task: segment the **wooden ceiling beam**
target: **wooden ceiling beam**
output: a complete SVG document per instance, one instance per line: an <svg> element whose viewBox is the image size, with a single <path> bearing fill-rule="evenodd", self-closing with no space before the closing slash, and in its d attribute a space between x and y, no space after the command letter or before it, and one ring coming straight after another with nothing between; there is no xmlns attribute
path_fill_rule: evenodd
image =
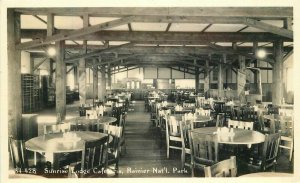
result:
<svg viewBox="0 0 300 183"><path fill-rule="evenodd" d="M162 16L201 16L238 17L251 17L272 18L293 17L293 7L153 7L149 8L143 7L104 7L96 8L90 7L88 8L15 8L15 11L25 14L29 14L44 15L48 13L52 13L59 16L80 16L86 13L90 14L92 16L118 17L124 16L139 15Z"/></svg>
<svg viewBox="0 0 300 183"><path fill-rule="evenodd" d="M125 31L116 31L105 30L94 33L86 34L85 36L77 37L76 40L102 41L134 41L141 44L157 44L155 43L164 44L164 43L169 44L173 43L180 44L184 43L186 44L191 43L195 44L199 44L207 42L251 42L255 41L260 42L272 42L276 40L282 39L284 41L292 41L292 39L272 34L272 33L261 32L257 33L243 32L236 33L236 32L181 32L173 32L139 31L131 31L133 32ZM41 29L36 30L32 29L27 30L23 29L21 32L21 38L30 39L43 39L46 35L46 31ZM67 35L70 30L60 30L58 35Z"/></svg>
<svg viewBox="0 0 300 183"><path fill-rule="evenodd" d="M234 54L244 56L248 58L254 59L258 59L264 61L265 61L272 64L274 63L274 60L269 58L261 59L257 58L254 53L253 55L251 54L243 53L239 51L232 49L225 48L219 45L217 45L209 43L208 46L212 47L214 49L221 50L225 52L230 54Z"/></svg>
<svg viewBox="0 0 300 183"><path fill-rule="evenodd" d="M31 41L24 43L19 44L16 46L18 50L19 49L23 49L35 47L45 45L50 44L53 42L70 39L71 40L78 37L83 36L90 34L106 29L125 24L130 23L131 21L134 17L132 16L128 16L130 17L126 17L108 22L103 23L75 30L71 31L67 33L60 33L50 36L48 36L44 39L40 39Z"/></svg>
<svg viewBox="0 0 300 183"><path fill-rule="evenodd" d="M110 47L106 49L102 49L100 50L94 51L87 53L78 55L65 59L65 61L66 63L73 62L81 58L87 58L95 56L98 56L105 52L110 51L115 51L120 48L123 47L131 46L134 44L130 43L127 43L125 44L113 47Z"/></svg>
<svg viewBox="0 0 300 183"><path fill-rule="evenodd" d="M269 32L285 37L292 39L293 39L293 32L294 31L283 28L280 28L276 26L271 25L260 21L249 18L246 18L244 24L249 26L263 30Z"/></svg>

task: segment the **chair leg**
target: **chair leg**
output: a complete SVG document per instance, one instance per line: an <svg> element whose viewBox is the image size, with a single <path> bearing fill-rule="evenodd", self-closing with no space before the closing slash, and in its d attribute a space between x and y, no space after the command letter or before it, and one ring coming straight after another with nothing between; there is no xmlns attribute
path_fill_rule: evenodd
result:
<svg viewBox="0 0 300 183"><path fill-rule="evenodd" d="M185 150L186 149L182 148L182 153L181 157L182 169L184 168L185 164Z"/></svg>

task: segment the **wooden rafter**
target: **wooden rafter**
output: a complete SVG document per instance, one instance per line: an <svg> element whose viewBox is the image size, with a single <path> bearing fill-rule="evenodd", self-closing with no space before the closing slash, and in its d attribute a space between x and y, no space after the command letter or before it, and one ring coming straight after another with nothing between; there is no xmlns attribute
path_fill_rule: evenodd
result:
<svg viewBox="0 0 300 183"><path fill-rule="evenodd" d="M138 56L138 54L131 54L133 55L129 55L125 56L116 58L109 61L99 62L101 63L95 64L99 66L111 64L118 62L121 62L126 59L131 58Z"/></svg>
<svg viewBox="0 0 300 183"><path fill-rule="evenodd" d="M110 51L114 51L122 47L124 47L134 45L131 43L128 43L121 45L104 49L99 50L90 52L88 53L77 55L70 58L66 59L65 60L66 63L70 63L75 61L81 58L87 58L95 56L98 56L105 52Z"/></svg>
<svg viewBox="0 0 300 183"><path fill-rule="evenodd" d="M293 54L293 50L289 51L283 58L283 62L284 62Z"/></svg>
<svg viewBox="0 0 300 183"><path fill-rule="evenodd" d="M48 58L49 57L45 57L44 59L35 66L34 65L33 71L34 71L40 67L38 66L41 66Z"/></svg>
<svg viewBox="0 0 300 183"><path fill-rule="evenodd" d="M250 18L246 18L244 24L245 24L249 26L263 30L285 37L292 39L293 39L293 31L284 28L280 28L276 26L275 26L256 20Z"/></svg>
<svg viewBox="0 0 300 183"><path fill-rule="evenodd" d="M89 34L76 38L76 40L104 41L134 41L141 44L178 44L187 43L199 44L207 42L251 42L255 41L260 42L272 42L276 40L282 39L284 41L292 41L292 39L265 32L237 32L205 32L201 33L197 32L166 32L144 31L131 31L133 32L125 31L118 31L104 30L99 32ZM38 30L30 29L28 30L21 30L21 37L28 39L44 38L46 35L46 31L41 29ZM70 30L60 30L57 34L63 34L72 31Z"/></svg>
<svg viewBox="0 0 300 183"><path fill-rule="evenodd" d="M80 16L86 13L90 14L92 16L118 17L122 16L139 15L162 16L199 16L203 17L207 16L230 17L253 17L268 18L272 18L293 17L293 8L291 7L233 7L175 7L155 7L147 8L139 7L141 8L131 7L106 7L98 8L90 7L88 8L16 8L15 11L25 14L32 14L45 15L48 13L52 13L59 16Z"/></svg>
<svg viewBox="0 0 300 183"><path fill-rule="evenodd" d="M211 43L207 45L215 49L221 50L225 52L230 54L234 54L244 56L248 58L254 59L258 59L255 55L253 55L245 53L240 52L236 50L232 49L225 48L219 45L211 44ZM274 60L269 58L264 58L266 59L259 59L264 61L265 61L272 64L274 63Z"/></svg>
<svg viewBox="0 0 300 183"><path fill-rule="evenodd" d="M31 41L17 45L17 49L24 49L50 44L53 42L70 39L71 41L71 39L90 34L106 29L125 24L131 22L134 17L132 16L128 16L130 17L126 17L108 22L103 23L87 27L86 27L76 30L71 31L66 33L62 33L56 34L52 36L48 36L44 39L42 39Z"/></svg>

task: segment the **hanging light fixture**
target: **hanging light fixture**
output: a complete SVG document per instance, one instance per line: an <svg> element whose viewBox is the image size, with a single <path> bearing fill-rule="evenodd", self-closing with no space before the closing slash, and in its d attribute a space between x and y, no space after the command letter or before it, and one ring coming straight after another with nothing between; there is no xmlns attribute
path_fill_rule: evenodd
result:
<svg viewBox="0 0 300 183"><path fill-rule="evenodd" d="M56 51L54 47L49 47L47 50L47 54L52 57L53 56L57 55L56 54Z"/></svg>
<svg viewBox="0 0 300 183"><path fill-rule="evenodd" d="M256 51L256 55L259 59L260 57L261 59L266 58L267 54L266 50L262 49L260 49Z"/></svg>

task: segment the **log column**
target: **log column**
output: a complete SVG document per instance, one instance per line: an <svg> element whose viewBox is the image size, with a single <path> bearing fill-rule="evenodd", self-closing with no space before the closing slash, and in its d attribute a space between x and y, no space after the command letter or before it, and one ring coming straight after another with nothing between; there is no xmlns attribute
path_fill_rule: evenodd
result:
<svg viewBox="0 0 300 183"><path fill-rule="evenodd" d="M83 58L82 57L79 61L78 71L78 75L79 93L80 105L82 105L86 103L86 74L85 59Z"/></svg>
<svg viewBox="0 0 300 183"><path fill-rule="evenodd" d="M55 76L56 84L56 107L57 121L58 123L65 119L66 113L66 65L64 62L64 50L65 42L63 41L57 41L55 44L57 56L56 54L56 78Z"/></svg>
<svg viewBox="0 0 300 183"><path fill-rule="evenodd" d="M93 99L96 100L98 99L98 68L96 65L95 68L93 70L93 95L94 93Z"/></svg>
<svg viewBox="0 0 300 183"><path fill-rule="evenodd" d="M14 137L12 138L21 139L22 137L22 125L21 121L22 115L22 109L21 86L21 51L16 49L15 45L20 43L21 39L20 38L20 13L15 13L13 9L7 9L7 39L8 57L7 66L8 76L7 74L8 80L8 88L7 92L8 106L8 135Z"/></svg>
<svg viewBox="0 0 300 183"><path fill-rule="evenodd" d="M237 93L238 97L241 102L241 103L245 103L246 102L245 95L246 76L245 58L244 56L240 56L238 57L239 61L239 68L237 74Z"/></svg>
<svg viewBox="0 0 300 183"><path fill-rule="evenodd" d="M275 62L273 66L273 73L272 94L272 103L275 105L279 105L282 103L283 95L283 42L281 41L277 41L273 43L274 45L274 52Z"/></svg>
<svg viewBox="0 0 300 183"><path fill-rule="evenodd" d="M101 69L101 80L100 87L99 98L102 102L103 101L105 100L106 92L106 71L105 66L102 66Z"/></svg>
<svg viewBox="0 0 300 183"><path fill-rule="evenodd" d="M198 93L200 89L199 76L199 67L195 67L195 89L196 95Z"/></svg>
<svg viewBox="0 0 300 183"><path fill-rule="evenodd" d="M223 84L224 80L223 82L223 64L222 66L223 62L223 59L220 60L221 63L219 63L218 68L218 96L219 98L223 98L224 97Z"/></svg>
<svg viewBox="0 0 300 183"><path fill-rule="evenodd" d="M209 75L209 60L206 60L205 68L204 81L204 93L206 97L208 97L209 89L210 80ZM211 58L209 54L209 59Z"/></svg>
<svg viewBox="0 0 300 183"><path fill-rule="evenodd" d="M108 84L108 88L111 90L112 81L111 77L112 79L111 72L111 68L112 67L108 66L107 72L108 78L108 82L107 80Z"/></svg>
<svg viewBox="0 0 300 183"><path fill-rule="evenodd" d="M78 70L78 82L80 105L84 105L86 102L86 62L85 58L81 58L79 59ZM89 17L86 13L83 17L83 27L88 27L89 25ZM88 53L87 52L87 40L83 40L83 45L82 54Z"/></svg>

